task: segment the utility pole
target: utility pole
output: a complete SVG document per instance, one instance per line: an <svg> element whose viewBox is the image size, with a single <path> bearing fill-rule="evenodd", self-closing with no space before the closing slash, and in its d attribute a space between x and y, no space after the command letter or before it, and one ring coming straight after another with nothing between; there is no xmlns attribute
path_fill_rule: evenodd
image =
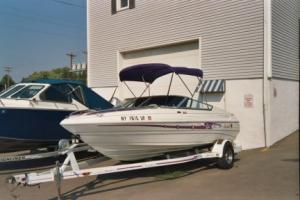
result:
<svg viewBox="0 0 300 200"><path fill-rule="evenodd" d="M9 86L10 83L9 80L10 82L9 78L10 76L9 75L12 70L12 67L6 66L8 67L4 67L4 70L6 74L6 78L5 89L6 91Z"/></svg>
<svg viewBox="0 0 300 200"><path fill-rule="evenodd" d="M70 61L70 68L72 71L73 59L77 56L71 52L66 54L68 57L69 55Z"/></svg>

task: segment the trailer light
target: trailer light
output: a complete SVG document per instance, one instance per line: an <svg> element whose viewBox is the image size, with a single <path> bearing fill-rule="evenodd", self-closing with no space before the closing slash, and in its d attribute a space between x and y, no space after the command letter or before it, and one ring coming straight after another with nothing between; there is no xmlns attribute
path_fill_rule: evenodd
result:
<svg viewBox="0 0 300 200"><path fill-rule="evenodd" d="M82 175L84 176L88 176L92 173L88 172L83 172Z"/></svg>

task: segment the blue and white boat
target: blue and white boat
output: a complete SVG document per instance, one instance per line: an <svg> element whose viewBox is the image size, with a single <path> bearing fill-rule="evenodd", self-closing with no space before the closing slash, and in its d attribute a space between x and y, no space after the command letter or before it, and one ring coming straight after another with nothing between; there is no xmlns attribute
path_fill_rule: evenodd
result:
<svg viewBox="0 0 300 200"><path fill-rule="evenodd" d="M53 146L57 144L60 139L71 139L72 134L58 124L67 116L74 111L79 111L89 109L107 109L113 107L113 105L84 85L80 82L76 81L47 79L43 79L28 83L20 83L13 86L6 91L0 93L0 152L7 152L23 150L27 150Z"/></svg>

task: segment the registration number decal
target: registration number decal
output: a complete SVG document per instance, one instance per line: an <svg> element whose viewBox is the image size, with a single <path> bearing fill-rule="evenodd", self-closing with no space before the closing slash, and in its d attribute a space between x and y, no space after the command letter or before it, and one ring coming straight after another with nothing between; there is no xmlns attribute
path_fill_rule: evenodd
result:
<svg viewBox="0 0 300 200"><path fill-rule="evenodd" d="M144 116L121 116L121 120L124 121L150 121L152 120L152 116L146 116L142 115Z"/></svg>

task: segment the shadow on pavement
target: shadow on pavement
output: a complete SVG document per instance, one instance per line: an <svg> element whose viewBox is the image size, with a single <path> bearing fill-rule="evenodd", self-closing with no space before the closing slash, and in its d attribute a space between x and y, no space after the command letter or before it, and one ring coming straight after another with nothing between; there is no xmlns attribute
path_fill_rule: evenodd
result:
<svg viewBox="0 0 300 200"><path fill-rule="evenodd" d="M69 199L73 200L90 195L99 194L116 190L132 187L148 184L156 182L160 182L169 180L173 179L177 179L192 175L196 173L214 168L216 168L215 159L208 159L204 160L200 160L190 163L182 164L171 166L167 166L155 168L137 170L129 172L123 172L117 173L98 176L96 179L88 183L86 183L62 194L62 199ZM114 186L113 185L121 183L137 178L153 178L150 180L144 180L137 183L133 183L120 186L121 185L113 187ZM106 180L116 180L106 184L100 184ZM56 200L59 198L56 197L49 200ZM171 175L164 178L164 175L169 174ZM112 186L111 188L103 188L108 186ZM239 161L239 159L235 159L235 162ZM181 173L175 173L179 171ZM177 175L172 175L174 173Z"/></svg>

